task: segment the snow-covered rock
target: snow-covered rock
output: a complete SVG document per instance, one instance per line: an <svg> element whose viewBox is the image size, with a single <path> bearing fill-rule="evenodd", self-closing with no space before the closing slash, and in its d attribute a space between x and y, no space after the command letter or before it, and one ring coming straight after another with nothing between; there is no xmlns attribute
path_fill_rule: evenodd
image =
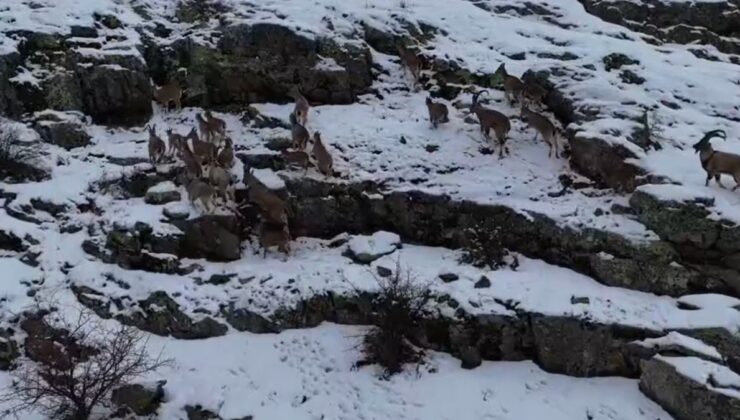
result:
<svg viewBox="0 0 740 420"><path fill-rule="evenodd" d="M347 250L348 256L358 263L363 264L368 264L384 256L392 253L401 247L401 241L399 235L390 232L380 231L370 236L355 236L350 239L347 246Z"/></svg>

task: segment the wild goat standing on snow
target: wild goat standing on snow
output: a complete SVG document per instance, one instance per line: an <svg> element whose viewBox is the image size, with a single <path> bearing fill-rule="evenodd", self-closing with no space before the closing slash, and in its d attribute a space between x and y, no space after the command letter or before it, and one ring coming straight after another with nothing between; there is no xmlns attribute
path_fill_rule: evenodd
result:
<svg viewBox="0 0 740 420"><path fill-rule="evenodd" d="M293 114L294 114L297 122L301 125L305 127L307 123L310 106L307 100L298 87L294 87L291 91L291 96L294 98L295 102Z"/></svg>
<svg viewBox="0 0 740 420"><path fill-rule="evenodd" d="M714 130L705 134L703 138L692 146L699 155L703 169L707 172L707 176L705 186L708 186L710 181L713 177L720 187L725 188L721 182L721 174L727 174L733 176L736 185L732 188L733 191L740 187L740 155L724 152L714 150L709 141L714 137L719 137L726 141L726 133L722 130Z"/></svg>
<svg viewBox="0 0 740 420"><path fill-rule="evenodd" d="M484 107L477 101L481 93L488 93L485 89L473 94L472 103L469 110L476 115L480 124L480 128L483 133L486 140L490 141L490 131L493 130L499 143L499 158L503 157L504 148L511 125L508 117L500 112Z"/></svg>
<svg viewBox="0 0 740 420"><path fill-rule="evenodd" d="M169 110L169 103L174 102L177 110L181 110L181 101L183 90L177 81L173 81L160 87L155 88L153 95L156 101Z"/></svg>
<svg viewBox="0 0 740 420"><path fill-rule="evenodd" d="M522 105L521 114L521 119L529 125L529 127L534 128L536 132L535 137L535 142L537 139L537 134L541 135L549 147L548 157L552 157L553 148L555 153L555 158L559 158L558 145L558 133L556 128L548 118L538 113L529 110L526 105Z"/></svg>
<svg viewBox="0 0 740 420"><path fill-rule="evenodd" d="M148 151L150 162L153 164L160 162L164 156L166 152L166 145L164 141L156 134L156 125L152 125L152 126L148 128L149 135L148 146Z"/></svg>
<svg viewBox="0 0 740 420"><path fill-rule="evenodd" d="M448 109L446 105L442 103L436 103L428 96L426 99L426 104L428 109L429 117L430 122L434 128L437 128L439 124L449 122L448 113Z"/></svg>
<svg viewBox="0 0 740 420"><path fill-rule="evenodd" d="M508 73L503 62L494 74L503 77L503 86L507 100L511 103L521 101L525 86L523 82L518 78L508 74Z"/></svg>

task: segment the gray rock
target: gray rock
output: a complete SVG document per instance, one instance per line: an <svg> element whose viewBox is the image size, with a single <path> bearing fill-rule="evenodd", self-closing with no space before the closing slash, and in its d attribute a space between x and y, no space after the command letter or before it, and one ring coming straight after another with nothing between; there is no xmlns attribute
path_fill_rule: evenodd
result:
<svg viewBox="0 0 740 420"><path fill-rule="evenodd" d="M652 358L641 363L642 370L639 385L641 391L659 404L678 420L695 420L699 419L714 420L740 420L740 398L735 398L709 389L706 383L701 383L686 376L677 370L675 366L662 359Z"/></svg>
<svg viewBox="0 0 740 420"><path fill-rule="evenodd" d="M396 234L379 230L370 236L355 236L349 240L347 250L345 254L355 262L359 264L368 264L384 256L392 253L401 247L400 237Z"/></svg>
<svg viewBox="0 0 740 420"><path fill-rule="evenodd" d="M124 407L129 409L135 414L139 416L148 416L156 413L164 398L164 386L167 381L160 381L155 384L130 384L124 385L113 390L111 394L111 402L117 407Z"/></svg>
<svg viewBox="0 0 740 420"><path fill-rule="evenodd" d="M43 141L62 147L69 150L79 147L84 147L90 144L90 137L82 126L76 123L67 121L60 122L40 121L35 124L35 129L39 134Z"/></svg>
<svg viewBox="0 0 740 420"><path fill-rule="evenodd" d="M166 204L172 202L176 202L181 200L181 196L180 192L173 182L167 181L156 185L148 189L144 199L147 204L157 205Z"/></svg>
<svg viewBox="0 0 740 420"><path fill-rule="evenodd" d="M394 272L392 270L386 267L380 265L376 267L376 271L378 275L382 278L386 278L391 276Z"/></svg>
<svg viewBox="0 0 740 420"><path fill-rule="evenodd" d="M190 212L190 208L186 205L182 203L172 203L163 207L163 215L170 220L178 220L180 221L188 219Z"/></svg>
<svg viewBox="0 0 740 420"><path fill-rule="evenodd" d="M221 417L215 413L211 411L206 409L199 405L193 406L188 405L185 408L188 420L221 420Z"/></svg>
<svg viewBox="0 0 740 420"><path fill-rule="evenodd" d="M206 215L193 219L172 221L172 223L184 232L179 244L178 256L189 258L204 258L214 261L231 261L238 260L241 256L241 241L239 236L241 232L239 220L235 216L217 215Z"/></svg>

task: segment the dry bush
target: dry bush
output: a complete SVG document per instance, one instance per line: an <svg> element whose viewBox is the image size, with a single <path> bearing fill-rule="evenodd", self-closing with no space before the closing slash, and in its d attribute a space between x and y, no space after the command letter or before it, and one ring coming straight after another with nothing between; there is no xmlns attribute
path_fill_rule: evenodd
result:
<svg viewBox="0 0 740 420"><path fill-rule="evenodd" d="M0 394L0 402L10 407L1 417L12 415L17 417L27 411L39 412L49 418L71 420L87 420L96 407L109 407L111 390L171 363L159 356L153 358L146 351L146 339L141 332L131 327L120 325L111 328L89 311L83 310L73 319L59 319L59 326L50 327L42 320L43 339L36 341L36 362L26 361L12 373L13 384Z"/></svg>
<svg viewBox="0 0 740 420"><path fill-rule="evenodd" d="M462 263L469 264L479 268L487 268L492 270L496 270L508 266L514 270L520 265L517 257L509 252L504 246L503 239L503 227L497 225L488 221L481 221L471 228L467 228L467 243L463 248Z"/></svg>
<svg viewBox="0 0 740 420"><path fill-rule="evenodd" d="M387 378L396 373L400 372L405 364L420 362L423 358L423 354L412 345L409 340L417 330L424 317L424 307L431 298L428 288L418 284L410 270L403 271L399 262L397 262L395 271L389 276L385 278L374 276L379 286L379 291L373 302L373 316L375 326L370 329L363 339L363 346L364 360L360 361L357 365L378 364L384 368L383 378Z"/></svg>
<svg viewBox="0 0 740 420"><path fill-rule="evenodd" d="M37 156L37 148L27 142L20 141L20 130L8 124L4 124L0 126L0 164L6 165L9 164L26 163Z"/></svg>

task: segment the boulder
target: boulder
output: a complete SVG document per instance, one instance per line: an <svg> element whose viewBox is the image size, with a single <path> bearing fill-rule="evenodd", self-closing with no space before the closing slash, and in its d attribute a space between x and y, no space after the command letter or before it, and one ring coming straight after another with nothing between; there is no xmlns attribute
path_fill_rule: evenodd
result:
<svg viewBox="0 0 740 420"><path fill-rule="evenodd" d="M187 68L188 104L206 106L246 105L256 102L285 102L291 100L289 94L291 87L297 84L310 102L344 104L353 102L357 94L366 92L372 83L371 54L366 46L348 42L342 43L332 38L309 38L280 23L257 23L253 24L238 24L224 27L215 47L200 44L192 38L184 38L176 41L167 49L153 43L147 46L145 55L155 81L160 84L175 77L178 68Z"/></svg>
<svg viewBox="0 0 740 420"><path fill-rule="evenodd" d="M369 236L356 236L349 240L348 247L346 252L347 256L357 263L362 264L368 264L384 256L392 253L401 247L401 241L399 235L392 233L383 231L379 231Z"/></svg>
<svg viewBox="0 0 740 420"><path fill-rule="evenodd" d="M13 337L12 331L4 329L0 331L0 371L5 371L10 369L14 361L19 355L18 346Z"/></svg>
<svg viewBox="0 0 740 420"><path fill-rule="evenodd" d="M224 335L228 330L226 326L209 317L205 317L195 322L179 309L179 305L168 295L164 292L159 291L154 293L144 300L138 302L139 311L126 315L122 315L118 317L122 322L132 325L142 330L163 336L171 336L178 339L200 339Z"/></svg>
<svg viewBox="0 0 740 420"><path fill-rule="evenodd" d="M121 386L113 390L111 394L111 402L117 407L121 408L123 407L128 409L138 416L147 416L154 415L157 411L164 399L164 386L167 381L160 381L154 384L129 384Z"/></svg>
<svg viewBox="0 0 740 420"><path fill-rule="evenodd" d="M639 385L641 391L660 405L678 420L736 420L740 419L740 377L725 367L693 357L669 357L657 356L641 363L642 370Z"/></svg>
<svg viewBox="0 0 740 420"><path fill-rule="evenodd" d="M79 147L84 147L90 144L90 137L82 126L77 123L69 121L54 122L48 121L40 121L35 124L35 128L43 141L59 146L68 150Z"/></svg>
<svg viewBox="0 0 740 420"><path fill-rule="evenodd" d="M177 186L172 181L166 181L149 188L146 193L144 199L147 204L158 205L166 204L172 202L177 202L181 200L181 195Z"/></svg>
<svg viewBox="0 0 740 420"><path fill-rule="evenodd" d="M238 260L241 256L240 223L236 216L226 215L206 215L193 219L172 221L184 234L179 244L178 256L188 258L204 258L214 261L231 261Z"/></svg>

